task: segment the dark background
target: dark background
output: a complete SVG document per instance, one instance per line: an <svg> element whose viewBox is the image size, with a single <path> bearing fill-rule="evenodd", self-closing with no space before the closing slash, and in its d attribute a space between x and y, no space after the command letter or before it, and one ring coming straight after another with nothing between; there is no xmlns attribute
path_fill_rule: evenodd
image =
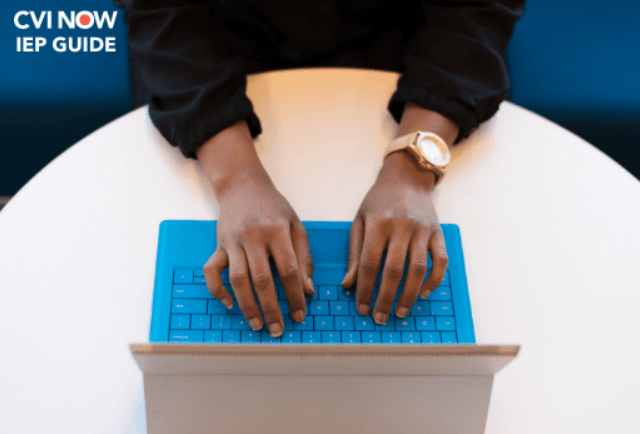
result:
<svg viewBox="0 0 640 434"><path fill-rule="evenodd" d="M132 109L127 53L126 28L123 12L119 12L116 27L112 30L17 29L12 19L19 10L53 11L55 25L57 11L116 11L112 0L48 0L23 0L0 2L0 57L3 61L0 67L0 196L11 196L45 165L78 140ZM640 154L636 151L640 142L640 31L637 24L640 16L640 2L636 0L616 0L608 2L589 0L528 0L523 18L519 22L507 54L512 85L511 98L513 102L542 115L579 135L605 152L640 179ZM117 53L56 53L50 46L56 36L116 36ZM39 53L16 53L17 36L42 36L48 39L48 47ZM32 23L25 16L22 23Z"/></svg>

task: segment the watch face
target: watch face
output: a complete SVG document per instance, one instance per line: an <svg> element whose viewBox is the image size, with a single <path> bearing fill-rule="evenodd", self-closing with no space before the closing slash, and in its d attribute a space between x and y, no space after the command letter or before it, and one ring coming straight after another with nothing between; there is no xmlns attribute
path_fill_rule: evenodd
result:
<svg viewBox="0 0 640 434"><path fill-rule="evenodd" d="M427 137L420 137L417 143L417 145L421 152L424 157L431 163L437 166L444 166L449 163L450 156L447 148L443 149L442 150L441 146L434 141Z"/></svg>

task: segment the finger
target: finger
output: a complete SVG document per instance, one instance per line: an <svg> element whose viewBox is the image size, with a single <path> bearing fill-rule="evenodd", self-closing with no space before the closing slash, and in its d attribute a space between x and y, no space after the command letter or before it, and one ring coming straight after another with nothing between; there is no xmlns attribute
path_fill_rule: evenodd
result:
<svg viewBox="0 0 640 434"><path fill-rule="evenodd" d="M347 272L341 285L345 288L352 288L355 284L357 279L359 260L362 250L364 239L364 223L358 215L352 225L350 232L350 237L348 258L347 265Z"/></svg>
<svg viewBox="0 0 640 434"><path fill-rule="evenodd" d="M240 308L244 315L250 327L254 330L258 330L262 328L263 322L260 311L253 295L248 269L246 255L238 245L237 247L228 249L229 261L229 279Z"/></svg>
<svg viewBox="0 0 640 434"><path fill-rule="evenodd" d="M361 255L359 259L356 298L356 303L357 309L360 315L367 315L370 309L373 294L381 261L388 238L380 225L374 224L367 224L365 227L365 234L362 251Z"/></svg>
<svg viewBox="0 0 640 434"><path fill-rule="evenodd" d="M228 309L233 308L233 301L232 297L227 289L223 284L221 276L222 272L226 269L229 264L228 254L221 248L219 246L218 248L203 267L203 271L206 283L210 293Z"/></svg>
<svg viewBox="0 0 640 434"><path fill-rule="evenodd" d="M431 234L428 248L432 259L432 268L426 281L422 286L420 293L422 298L428 297L431 292L441 284L444 278L448 262L448 257L444 238L441 228Z"/></svg>
<svg viewBox="0 0 640 434"><path fill-rule="evenodd" d="M279 337L283 332L284 322L277 301L277 295L268 259L267 252L264 245L257 243L246 243L244 249L246 254L254 290L257 296L262 309L263 316L272 337Z"/></svg>
<svg viewBox="0 0 640 434"><path fill-rule="evenodd" d="M301 222L298 222L293 225L291 237L292 238L293 246L298 263L299 270L301 275L304 293L307 295L313 295L315 292L314 284L312 279L314 267L313 260L311 254L307 232Z"/></svg>
<svg viewBox="0 0 640 434"><path fill-rule="evenodd" d="M405 318L417 299L427 271L427 251L430 231L427 229L416 232L411 242L409 249L409 264L405 281L404 287L396 306L396 315L401 318Z"/></svg>
<svg viewBox="0 0 640 434"><path fill-rule="evenodd" d="M394 232L390 240L381 280L380 288L373 315L374 321L378 324L384 325L387 322L391 308L401 280L403 275L405 262L408 248L412 233L404 230Z"/></svg>
<svg viewBox="0 0 640 434"><path fill-rule="evenodd" d="M290 231L286 230L278 234L278 236L272 239L269 248L275 263L284 288L288 303L291 317L297 322L301 322L304 318L306 314L306 302L303 289L301 273L298 268L298 263L292 243Z"/></svg>

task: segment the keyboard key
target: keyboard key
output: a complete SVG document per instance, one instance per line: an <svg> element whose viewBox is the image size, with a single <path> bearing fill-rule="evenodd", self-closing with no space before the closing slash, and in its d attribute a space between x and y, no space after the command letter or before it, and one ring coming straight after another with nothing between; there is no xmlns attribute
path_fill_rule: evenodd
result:
<svg viewBox="0 0 640 434"><path fill-rule="evenodd" d="M299 323L294 322L293 324L294 330L306 331L310 331L314 330L313 324L314 322L313 317L307 316L304 320Z"/></svg>
<svg viewBox="0 0 640 434"><path fill-rule="evenodd" d="M350 315L349 310L348 302L346 301L331 301L329 302L330 306L331 315L337 316L346 315Z"/></svg>
<svg viewBox="0 0 640 434"><path fill-rule="evenodd" d="M414 317L406 317L404 318L397 318L395 319L395 323L396 331L412 331L416 330L415 321Z"/></svg>
<svg viewBox="0 0 640 434"><path fill-rule="evenodd" d="M445 276L442 284L440 285L450 286L449 272L448 268L445 273ZM426 281L431 272L431 265L432 267L430 255L428 258L428 269L424 281Z"/></svg>
<svg viewBox="0 0 640 434"><path fill-rule="evenodd" d="M344 301L355 301L355 288L344 288L340 286L339 288L338 286L338 299Z"/></svg>
<svg viewBox="0 0 640 434"><path fill-rule="evenodd" d="M451 286L450 285L449 271L447 270L445 274L444 280L443 281L441 285L447 286Z"/></svg>
<svg viewBox="0 0 640 434"><path fill-rule="evenodd" d="M318 285L315 285L314 288L315 291L314 294L310 295L305 295L306 299L309 300L318 300Z"/></svg>
<svg viewBox="0 0 640 434"><path fill-rule="evenodd" d="M440 316L436 317L436 325L438 330L452 331L455 330L455 320L453 316Z"/></svg>
<svg viewBox="0 0 640 434"><path fill-rule="evenodd" d="M174 283L183 284L192 284L193 282L193 270L183 269L176 269L174 272Z"/></svg>
<svg viewBox="0 0 640 434"><path fill-rule="evenodd" d="M207 300L199 299L174 299L172 303L172 308L171 312L175 314L207 314Z"/></svg>
<svg viewBox="0 0 640 434"><path fill-rule="evenodd" d="M204 342L217 343L222 343L222 335L223 331L219 330L209 330L204 332Z"/></svg>
<svg viewBox="0 0 640 434"><path fill-rule="evenodd" d="M273 338L267 331L262 331L261 334L261 342L264 344L281 344L282 340L281 336Z"/></svg>
<svg viewBox="0 0 640 434"><path fill-rule="evenodd" d="M420 333L418 332L402 332L402 344L419 344L421 341Z"/></svg>
<svg viewBox="0 0 640 434"><path fill-rule="evenodd" d="M171 323L170 328L176 330L190 329L190 315L171 315Z"/></svg>
<svg viewBox="0 0 640 434"><path fill-rule="evenodd" d="M457 343L457 339L456 334L455 332L441 332L442 339L442 343L445 344L455 344Z"/></svg>
<svg viewBox="0 0 640 434"><path fill-rule="evenodd" d="M325 344L337 344L341 343L341 337L340 332L332 331L323 331L322 334L322 343Z"/></svg>
<svg viewBox="0 0 640 434"><path fill-rule="evenodd" d="M203 342L203 330L171 330L170 332L169 341L172 342Z"/></svg>
<svg viewBox="0 0 640 434"><path fill-rule="evenodd" d="M354 325L354 318L351 316L340 316L334 318L334 322L335 330L346 331L351 331L355 330Z"/></svg>
<svg viewBox="0 0 640 434"><path fill-rule="evenodd" d="M234 330L251 330L251 328L248 323L245 317L241 315L231 315L231 328Z"/></svg>
<svg viewBox="0 0 640 434"><path fill-rule="evenodd" d="M289 310L288 302L285 300L279 300L278 303L279 306L282 314L288 314L290 313Z"/></svg>
<svg viewBox="0 0 640 434"><path fill-rule="evenodd" d="M199 285L206 285L206 281L204 277L195 277L194 275L194 284Z"/></svg>
<svg viewBox="0 0 640 434"><path fill-rule="evenodd" d="M382 339L382 343L385 344L401 344L401 333L399 332L381 332Z"/></svg>
<svg viewBox="0 0 640 434"><path fill-rule="evenodd" d="M329 330L334 330L334 326L333 317L331 316L315 316L314 319L314 329L318 331Z"/></svg>
<svg viewBox="0 0 640 434"><path fill-rule="evenodd" d="M241 341L243 344L260 343L261 341L261 332L251 331L242 331L241 336Z"/></svg>
<svg viewBox="0 0 640 434"><path fill-rule="evenodd" d="M216 300L209 300L208 303L208 313L211 314L229 314L230 312L220 301ZM233 303L236 304L238 303Z"/></svg>
<svg viewBox="0 0 640 434"><path fill-rule="evenodd" d="M329 306L328 301L311 301L309 304L309 314L312 315L329 315Z"/></svg>
<svg viewBox="0 0 640 434"><path fill-rule="evenodd" d="M282 343L285 344L300 343L301 341L301 332L299 331L287 331L283 333L282 338Z"/></svg>
<svg viewBox="0 0 640 434"><path fill-rule="evenodd" d="M451 302L439 301L430 302L430 309L432 315L446 315L450 316L453 315L453 308Z"/></svg>
<svg viewBox="0 0 640 434"><path fill-rule="evenodd" d="M227 267L221 274L222 283L226 286L230 285L229 274L229 270Z"/></svg>
<svg viewBox="0 0 640 434"><path fill-rule="evenodd" d="M440 286L434 290L427 298L427 300L432 301L448 301L452 300L451 295L451 288L448 286Z"/></svg>
<svg viewBox="0 0 640 434"><path fill-rule="evenodd" d="M341 337L342 342L348 344L359 344L362 342L361 337L361 332L355 331L343 331Z"/></svg>
<svg viewBox="0 0 640 434"><path fill-rule="evenodd" d="M318 344L322 343L322 341L321 332L309 331L304 331L306 332L302 332L302 343L305 344Z"/></svg>
<svg viewBox="0 0 640 434"><path fill-rule="evenodd" d="M354 318L354 320L355 330L362 331L371 331L375 330L375 324L372 318L370 317L359 316Z"/></svg>
<svg viewBox="0 0 640 434"><path fill-rule="evenodd" d="M375 330L378 331L394 331L395 329L395 323L394 318L390 316L387 321L385 325L375 324Z"/></svg>
<svg viewBox="0 0 640 434"><path fill-rule="evenodd" d="M177 284L173 286L173 298L205 298L212 299L213 297L205 285L195 285Z"/></svg>
<svg viewBox="0 0 640 434"><path fill-rule="evenodd" d="M192 315L191 322L191 328L194 329L211 329L211 316L209 315Z"/></svg>
<svg viewBox="0 0 640 434"><path fill-rule="evenodd" d="M236 344L241 342L240 331L241 330L224 330L222 331L223 335L223 343Z"/></svg>
<svg viewBox="0 0 640 434"><path fill-rule="evenodd" d="M439 332L421 332L421 337L423 345L424 344L436 343L440 343L441 341Z"/></svg>
<svg viewBox="0 0 640 434"><path fill-rule="evenodd" d="M331 286L319 285L318 288L319 288L318 292L320 301L321 300L337 300L338 298L338 287L336 286Z"/></svg>
<svg viewBox="0 0 640 434"><path fill-rule="evenodd" d="M365 344L377 344L381 343L381 332L375 331L364 331L366 332L362 332L362 343Z"/></svg>
<svg viewBox="0 0 640 434"><path fill-rule="evenodd" d="M286 300L286 293L285 293L283 285L277 285L277 289L278 299L281 300Z"/></svg>
<svg viewBox="0 0 640 434"><path fill-rule="evenodd" d="M234 302L232 308L227 312L232 315L242 315L242 311L240 307L238 302L234 300Z"/></svg>
<svg viewBox="0 0 640 434"><path fill-rule="evenodd" d="M293 331L294 329L294 325L295 323L289 314L285 315L283 315L283 320L284 326L283 330L286 331ZM310 317L309 320L311 320Z"/></svg>
<svg viewBox="0 0 640 434"><path fill-rule="evenodd" d="M203 267L198 267L193 270L193 274L194 278L204 278L204 274Z"/></svg>
<svg viewBox="0 0 640 434"><path fill-rule="evenodd" d="M429 315L428 302L429 301L416 301L410 312L410 315L415 316L424 316Z"/></svg>
<svg viewBox="0 0 640 434"><path fill-rule="evenodd" d="M352 316L354 316L359 315L359 314L356 307L355 301L349 301L349 311Z"/></svg>
<svg viewBox="0 0 640 434"><path fill-rule="evenodd" d="M212 329L216 330L231 329L231 316L229 315L211 315L211 319Z"/></svg>
<svg viewBox="0 0 640 434"><path fill-rule="evenodd" d="M415 317L416 325L416 329L422 331L427 331L436 330L436 325L434 317L430 316L417 316Z"/></svg>

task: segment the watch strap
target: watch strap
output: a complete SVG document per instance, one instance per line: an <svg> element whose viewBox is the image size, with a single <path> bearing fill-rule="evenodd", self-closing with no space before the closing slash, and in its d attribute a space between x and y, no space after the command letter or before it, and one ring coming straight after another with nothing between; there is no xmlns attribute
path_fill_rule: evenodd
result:
<svg viewBox="0 0 640 434"><path fill-rule="evenodd" d="M404 149L405 149L410 145L415 142L420 132L419 131L406 135L402 136L391 141L383 157L383 159L387 157L390 153Z"/></svg>
<svg viewBox="0 0 640 434"><path fill-rule="evenodd" d="M421 134L440 142L442 144L448 149L446 143L441 137L434 133L419 131L399 137L390 142L384 155L383 159L392 153L400 150L409 149L411 155L415 158L417 163L423 170L427 170L432 172L436 175L435 184L439 182L445 173L447 166L438 166L433 164L421 155L421 151L417 156L417 139Z"/></svg>

